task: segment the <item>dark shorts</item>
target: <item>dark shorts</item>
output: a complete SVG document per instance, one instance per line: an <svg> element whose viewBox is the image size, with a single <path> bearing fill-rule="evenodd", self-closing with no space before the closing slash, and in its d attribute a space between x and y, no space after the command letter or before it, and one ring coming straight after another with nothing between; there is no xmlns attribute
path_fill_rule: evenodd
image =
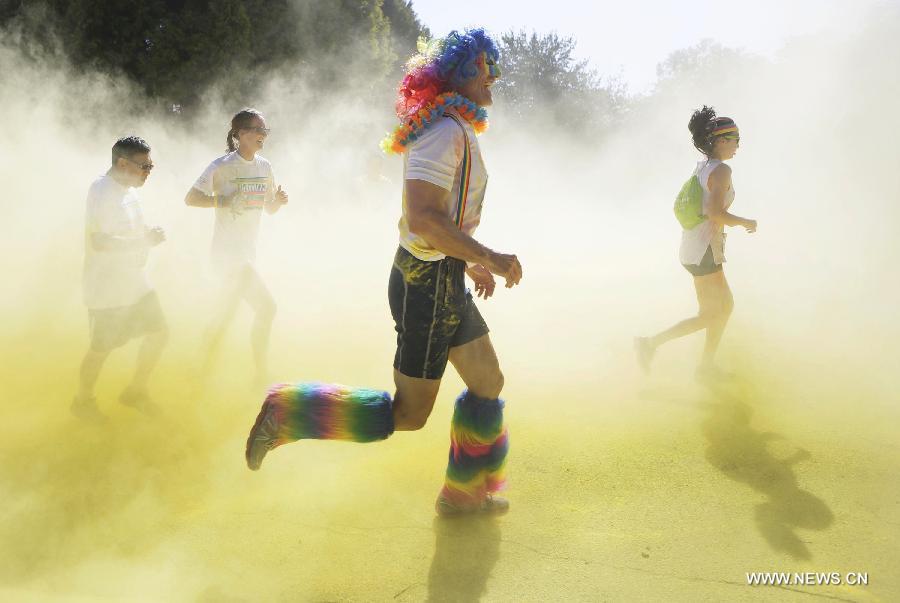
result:
<svg viewBox="0 0 900 603"><path fill-rule="evenodd" d="M476 307L471 294L465 287L464 279L466 266L464 261L450 257L431 262L420 260L401 247L396 253L389 281L389 301L397 335L397 347L393 367L403 374L412 377L440 380L447 365L450 349L470 342L488 333L489 329Z"/></svg>
<svg viewBox="0 0 900 603"><path fill-rule="evenodd" d="M714 262L712 248L708 247L706 252L703 257L700 264L682 264L684 268L694 276L705 276L722 270L722 264L717 264Z"/></svg>
<svg viewBox="0 0 900 603"><path fill-rule="evenodd" d="M134 304L121 307L98 309L89 309L89 321L91 349L98 352L107 352L123 345L133 338L147 334L161 331L166 328L166 322L155 291L151 291Z"/></svg>

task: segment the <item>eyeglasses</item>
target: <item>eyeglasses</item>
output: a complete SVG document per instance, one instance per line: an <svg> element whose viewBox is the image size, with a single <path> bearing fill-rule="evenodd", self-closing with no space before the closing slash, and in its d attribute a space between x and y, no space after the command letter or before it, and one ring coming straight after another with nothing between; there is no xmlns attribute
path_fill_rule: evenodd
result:
<svg viewBox="0 0 900 603"><path fill-rule="evenodd" d="M149 172L155 167L153 163L140 163L129 158L125 158L126 160L140 168L143 171Z"/></svg>
<svg viewBox="0 0 900 603"><path fill-rule="evenodd" d="M258 134L267 135L272 131L268 128L262 127L249 127L247 128L242 128L243 130L247 130L252 131Z"/></svg>

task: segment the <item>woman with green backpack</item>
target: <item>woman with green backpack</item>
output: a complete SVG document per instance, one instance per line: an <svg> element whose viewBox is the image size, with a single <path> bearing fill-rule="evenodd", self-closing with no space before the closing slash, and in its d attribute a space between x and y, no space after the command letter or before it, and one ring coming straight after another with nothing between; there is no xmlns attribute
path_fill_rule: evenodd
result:
<svg viewBox="0 0 900 603"><path fill-rule="evenodd" d="M742 226L750 233L756 232L757 222L731 214L729 210L735 196L731 178L731 168L723 162L734 157L739 145L739 131L733 119L716 115L715 110L705 105L692 114L688 127L692 135L694 146L706 156L698 162L693 174L683 187L675 203L675 214L683 228L680 259L683 266L693 277L699 308L697 316L683 320L666 330L651 337L639 337L634 340L639 364L648 372L655 351L662 343L705 329L706 340L702 359L696 374L700 380L722 380L729 375L714 365L714 358L733 307L733 298L723 271L724 256L725 226Z"/></svg>

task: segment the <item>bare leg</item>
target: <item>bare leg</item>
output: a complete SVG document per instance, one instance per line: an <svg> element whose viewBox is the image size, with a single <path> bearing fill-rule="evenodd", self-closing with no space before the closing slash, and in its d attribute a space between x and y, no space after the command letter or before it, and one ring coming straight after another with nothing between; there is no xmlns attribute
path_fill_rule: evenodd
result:
<svg viewBox="0 0 900 603"><path fill-rule="evenodd" d="M494 399L498 398L504 385L504 378L499 366L499 362L489 336L487 334L461 346L451 348L449 355L450 361L466 384L469 391L481 398Z"/></svg>
<svg viewBox="0 0 900 603"><path fill-rule="evenodd" d="M693 277L699 308L698 315L684 320L648 339L650 346L654 349L667 342L677 338L683 337L710 326L714 321L722 306L720 281L724 283L724 273L720 271L707 275Z"/></svg>
<svg viewBox="0 0 900 603"><path fill-rule="evenodd" d="M412 431L420 429L425 425L432 411L439 389L441 381L437 379L427 379L411 377L404 375L395 369L394 378L396 389L392 407L395 431Z"/></svg>
<svg viewBox="0 0 900 603"><path fill-rule="evenodd" d="M251 333L251 342L257 374L257 380L264 381L268 379L268 352L271 329L277 308L274 299L259 275L254 269L247 267L243 282L243 296L255 313Z"/></svg>
<svg viewBox="0 0 900 603"><path fill-rule="evenodd" d="M698 315L681 321L677 323L668 329L649 338L648 339L650 345L654 349L669 341L686 336L707 327L707 318L699 314Z"/></svg>
<svg viewBox="0 0 900 603"><path fill-rule="evenodd" d="M109 354L109 350L99 351L90 348L86 353L81 364L79 378L79 385L78 392L71 405L71 412L80 419L88 422L100 424L105 423L108 418L98 409L94 396L94 388L102 368Z"/></svg>
<svg viewBox="0 0 900 603"><path fill-rule="evenodd" d="M725 328L732 312L734 304L731 291L723 272L718 272L721 278L714 280L715 292L714 298L718 305L718 310L714 312L707 328L705 345L701 362L701 366L710 366L714 365L714 359Z"/></svg>
<svg viewBox="0 0 900 603"><path fill-rule="evenodd" d="M203 364L201 370L204 377L209 374L216 361L222 338L235 313L241 297L242 278L238 275L232 275L221 288L212 313L212 318L204 334L201 355Z"/></svg>
<svg viewBox="0 0 900 603"><path fill-rule="evenodd" d="M143 339L139 351L134 375L131 383L129 389L137 391L142 391L146 390L148 380L151 373L158 363L161 354L168 340L168 329L164 329L147 335Z"/></svg>
<svg viewBox="0 0 900 603"><path fill-rule="evenodd" d="M494 349L487 334L473 341L450 349L449 359L460 375L470 391L477 396L486 399L497 399L502 389L504 381ZM411 430L420 429L425 423L432 410L440 385L440 380L435 380L409 377L394 369L394 376L397 389L393 405L396 430Z"/></svg>
<svg viewBox="0 0 900 603"><path fill-rule="evenodd" d="M109 351L105 351L101 352L89 349L84 357L80 367L78 399L83 400L88 400L92 398L94 394L94 388L102 368L109 355Z"/></svg>

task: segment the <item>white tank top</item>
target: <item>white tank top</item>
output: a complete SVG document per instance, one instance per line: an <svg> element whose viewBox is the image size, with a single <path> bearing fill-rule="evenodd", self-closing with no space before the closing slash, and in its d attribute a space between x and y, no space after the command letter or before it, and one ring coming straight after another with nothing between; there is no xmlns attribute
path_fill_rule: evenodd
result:
<svg viewBox="0 0 900 603"><path fill-rule="evenodd" d="M679 257L681 264L695 265L700 264L708 248L712 248L714 263L720 264L725 262L724 249L724 226L718 225L708 219L691 229L683 230ZM697 176L703 191L702 209L705 216L707 214L710 195L708 184L709 176L723 161L715 159L703 159L698 162L694 172ZM726 210L730 207L736 194L732 186L725 196L723 205Z"/></svg>

